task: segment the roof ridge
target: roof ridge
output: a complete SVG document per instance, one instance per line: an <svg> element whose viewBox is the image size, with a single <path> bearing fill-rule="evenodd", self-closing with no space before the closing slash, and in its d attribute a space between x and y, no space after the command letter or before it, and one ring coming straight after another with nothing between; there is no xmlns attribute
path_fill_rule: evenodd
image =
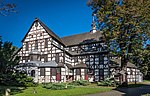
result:
<svg viewBox="0 0 150 96"><path fill-rule="evenodd" d="M87 33L91 33L89 32L85 32L83 33L75 34L67 36L61 37L62 38L74 36Z"/></svg>

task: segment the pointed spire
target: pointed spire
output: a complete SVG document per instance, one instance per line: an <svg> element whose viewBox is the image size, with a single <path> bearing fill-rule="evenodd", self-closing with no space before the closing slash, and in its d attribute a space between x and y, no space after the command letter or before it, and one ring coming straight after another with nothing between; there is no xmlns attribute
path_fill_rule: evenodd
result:
<svg viewBox="0 0 150 96"><path fill-rule="evenodd" d="M90 32L95 33L97 31L96 28L96 21L95 20L96 14L94 14L96 13L92 14L92 18L93 17L91 26L92 28Z"/></svg>

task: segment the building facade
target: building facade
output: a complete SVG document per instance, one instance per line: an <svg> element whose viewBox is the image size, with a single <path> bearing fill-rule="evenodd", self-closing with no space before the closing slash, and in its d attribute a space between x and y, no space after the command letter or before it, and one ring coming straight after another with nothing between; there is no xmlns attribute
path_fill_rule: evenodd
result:
<svg viewBox="0 0 150 96"><path fill-rule="evenodd" d="M91 82L93 82L102 80L106 77L110 77L111 73L110 61L108 48L103 39L101 32L97 31L96 31L94 23L92 26L93 26L91 32L88 32L60 38L42 22L38 19L36 18L27 32L22 41L22 47L18 50L18 54L21 58L19 67L18 65L17 67L21 70L25 70L28 74L29 75L33 77L35 82L64 82L76 80L88 80Z"/></svg>

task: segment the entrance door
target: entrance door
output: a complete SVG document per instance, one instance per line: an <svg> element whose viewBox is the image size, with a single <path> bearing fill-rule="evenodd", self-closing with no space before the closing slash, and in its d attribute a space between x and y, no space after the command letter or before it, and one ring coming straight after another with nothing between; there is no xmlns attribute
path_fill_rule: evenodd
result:
<svg viewBox="0 0 150 96"><path fill-rule="evenodd" d="M85 70L85 80L88 80L88 70L87 69L83 69Z"/></svg>
<svg viewBox="0 0 150 96"><path fill-rule="evenodd" d="M56 68L57 72L56 70L56 81L61 81L61 73L60 75L61 71L61 68Z"/></svg>

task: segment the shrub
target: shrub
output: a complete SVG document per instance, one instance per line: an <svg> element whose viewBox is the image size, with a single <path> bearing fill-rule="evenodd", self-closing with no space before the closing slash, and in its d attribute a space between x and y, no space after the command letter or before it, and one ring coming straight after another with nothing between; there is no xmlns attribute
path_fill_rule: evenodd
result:
<svg viewBox="0 0 150 96"><path fill-rule="evenodd" d="M18 86L32 87L34 87L38 85L38 83L34 83L33 78L25 75L24 73L24 76L20 77L21 76L17 77L16 78L18 82Z"/></svg>
<svg viewBox="0 0 150 96"><path fill-rule="evenodd" d="M0 84L2 85L11 86L16 86L29 87L38 86L36 85L38 84L33 82L33 78L28 76L24 73L20 72L16 72L12 73L4 74L0 75L0 78L3 78L0 80Z"/></svg>
<svg viewBox="0 0 150 96"><path fill-rule="evenodd" d="M79 86L80 84L80 82L78 81L74 81L67 84L70 85Z"/></svg>
<svg viewBox="0 0 150 96"><path fill-rule="evenodd" d="M86 80L76 80L78 81L74 81L70 83L68 84L70 85L81 86L85 86L90 85L90 82Z"/></svg>
<svg viewBox="0 0 150 96"><path fill-rule="evenodd" d="M66 85L63 83L55 83L53 84L52 85L51 90L61 90L66 89Z"/></svg>
<svg viewBox="0 0 150 96"><path fill-rule="evenodd" d="M72 89L76 87L73 85L67 85L67 89Z"/></svg>
<svg viewBox="0 0 150 96"><path fill-rule="evenodd" d="M105 78L104 80L97 83L98 86L114 86L112 87L117 86L120 84L116 81L115 80L114 78Z"/></svg>
<svg viewBox="0 0 150 96"><path fill-rule="evenodd" d="M72 85L68 85L64 83L48 83L50 84L43 85L43 88L54 90L60 90L67 89L71 89L76 88Z"/></svg>
<svg viewBox="0 0 150 96"><path fill-rule="evenodd" d="M47 89L51 89L52 87L52 83L48 83L46 84L44 83L42 87Z"/></svg>

